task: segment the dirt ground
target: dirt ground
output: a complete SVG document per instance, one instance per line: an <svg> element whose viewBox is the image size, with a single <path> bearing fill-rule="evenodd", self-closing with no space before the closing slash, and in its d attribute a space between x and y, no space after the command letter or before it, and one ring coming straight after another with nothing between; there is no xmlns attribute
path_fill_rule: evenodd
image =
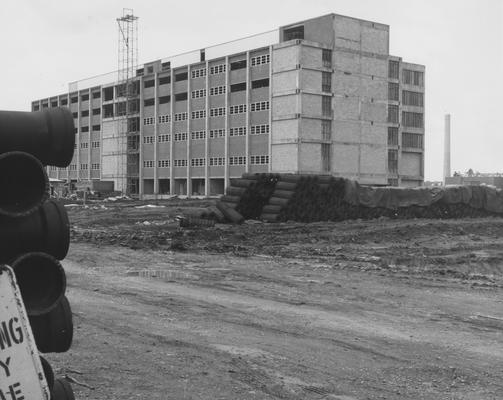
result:
<svg viewBox="0 0 503 400"><path fill-rule="evenodd" d="M68 296L73 307L75 328L73 348L63 355L46 355L59 375L67 375L85 385L73 384L78 399L337 399L341 400L386 399L503 399L503 219L423 220L380 220L306 224L296 223L265 224L251 221L239 226L219 224L213 227L179 228L176 215L196 215L206 201L171 201L154 208L145 203L101 204L68 207L72 228L72 245L64 264L68 280Z"/></svg>

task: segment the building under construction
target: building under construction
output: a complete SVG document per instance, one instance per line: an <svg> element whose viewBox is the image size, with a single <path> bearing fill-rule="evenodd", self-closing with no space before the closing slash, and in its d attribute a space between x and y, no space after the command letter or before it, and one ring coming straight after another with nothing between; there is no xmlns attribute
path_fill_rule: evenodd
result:
<svg viewBox="0 0 503 400"><path fill-rule="evenodd" d="M145 198L173 195L221 195L231 179L246 173L274 172L281 173L326 174L358 180L361 184L404 186L421 186L424 178L424 66L403 62L401 58L389 54L389 26L383 24L332 14L291 24L269 32L155 61L137 65L136 18L127 13L119 21L119 73L71 83L68 93L33 101L32 111L47 107L68 106L75 117L76 150L70 167L49 169L49 177L70 181L114 181L115 189Z"/></svg>

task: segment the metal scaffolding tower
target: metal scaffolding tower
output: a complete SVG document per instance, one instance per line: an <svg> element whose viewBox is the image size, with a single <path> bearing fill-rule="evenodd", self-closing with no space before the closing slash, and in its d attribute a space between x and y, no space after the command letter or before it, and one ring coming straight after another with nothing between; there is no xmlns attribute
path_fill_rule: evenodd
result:
<svg viewBox="0 0 503 400"><path fill-rule="evenodd" d="M138 118L139 108L139 88L138 81L134 79L138 63L138 17L134 15L132 9L124 8L122 17L117 18L118 28L118 83L116 87L116 109L114 114L119 120L117 126L120 144L123 154L119 159L121 164L117 167L125 182L126 193L133 196L139 194L139 157L138 140L139 122Z"/></svg>

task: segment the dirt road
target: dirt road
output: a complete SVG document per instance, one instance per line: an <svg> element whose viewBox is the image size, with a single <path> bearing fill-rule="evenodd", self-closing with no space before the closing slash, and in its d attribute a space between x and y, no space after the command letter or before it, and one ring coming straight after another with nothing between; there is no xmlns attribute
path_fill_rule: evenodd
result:
<svg viewBox="0 0 503 400"><path fill-rule="evenodd" d="M69 283L68 295L74 310L75 339L70 353L48 356L59 374L67 374L92 388L74 385L79 399L427 399L503 399L503 283L502 244L503 221L488 219L452 221L361 221L340 223L222 226L214 228L186 230L155 229L146 234L136 228L135 240L126 239L109 226L105 235L99 226L83 226L75 217L74 242L64 263ZM147 235L157 238L162 230L164 239L153 249Z"/></svg>

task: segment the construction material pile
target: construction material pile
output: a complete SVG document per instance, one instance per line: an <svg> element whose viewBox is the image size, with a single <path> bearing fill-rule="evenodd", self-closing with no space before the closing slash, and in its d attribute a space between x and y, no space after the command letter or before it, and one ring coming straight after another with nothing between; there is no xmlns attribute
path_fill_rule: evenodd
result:
<svg viewBox="0 0 503 400"><path fill-rule="evenodd" d="M349 219L370 219L382 217L397 218L448 218L479 217L497 215L503 215L503 191L490 186L461 186L402 188L392 187L376 187L362 186L355 181L322 175L265 174L245 174L242 178L233 180L225 195L221 198L217 206L228 219L238 224L245 219L258 219L270 222L291 220L304 222L325 221L337 221Z"/></svg>

